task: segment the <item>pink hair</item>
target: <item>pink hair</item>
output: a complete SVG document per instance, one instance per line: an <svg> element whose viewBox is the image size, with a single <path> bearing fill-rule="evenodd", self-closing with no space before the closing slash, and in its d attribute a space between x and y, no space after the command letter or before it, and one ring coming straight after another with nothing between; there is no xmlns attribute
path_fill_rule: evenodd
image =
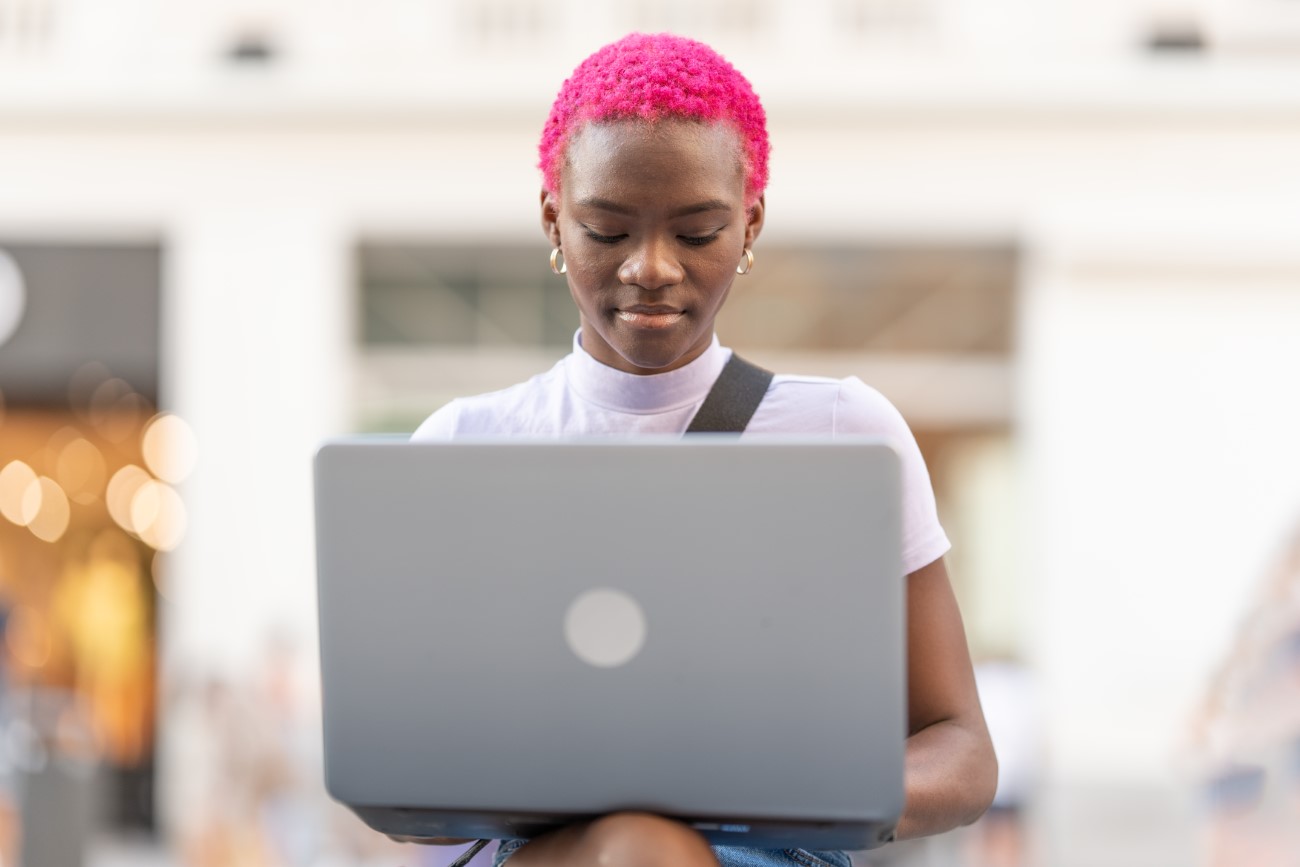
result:
<svg viewBox="0 0 1300 867"><path fill-rule="evenodd" d="M539 147L540 163L545 189L554 193L559 191L560 171L568 141L585 123L637 118L652 122L666 118L675 118L725 122L736 128L743 146L746 181L746 205L753 205L762 194L768 181L769 146L765 113L748 80L714 50L700 42L668 34L632 34L602 48L583 61L561 87L544 128Z"/></svg>

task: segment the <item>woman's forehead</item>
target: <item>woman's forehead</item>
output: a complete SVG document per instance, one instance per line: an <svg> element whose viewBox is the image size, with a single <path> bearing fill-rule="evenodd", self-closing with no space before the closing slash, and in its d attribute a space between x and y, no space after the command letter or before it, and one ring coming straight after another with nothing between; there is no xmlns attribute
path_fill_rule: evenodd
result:
<svg viewBox="0 0 1300 867"><path fill-rule="evenodd" d="M654 121L634 119L585 124L568 142L562 176L562 190L575 200L622 190L641 197L654 190L669 198L681 194L744 197L743 149L738 133L727 123L677 119Z"/></svg>

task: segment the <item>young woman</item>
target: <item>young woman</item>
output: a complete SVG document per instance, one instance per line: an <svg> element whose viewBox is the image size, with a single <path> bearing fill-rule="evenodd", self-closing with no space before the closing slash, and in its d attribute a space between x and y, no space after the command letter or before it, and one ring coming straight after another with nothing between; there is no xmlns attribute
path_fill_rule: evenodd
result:
<svg viewBox="0 0 1300 867"><path fill-rule="evenodd" d="M559 91L539 145L543 183L540 204L542 228L552 246L551 269L566 278L581 320L573 351L548 372L500 392L455 400L429 417L414 439L443 439L472 434L597 435L683 432L731 354L714 337L714 322L736 279L757 265L753 249L763 227L769 149L763 108L746 79L707 46L676 36L635 34L601 49L583 62ZM746 432L819 435L868 434L891 437L903 453L909 727L905 763L905 807L897 832L899 839L932 834L973 822L991 802L997 767L977 696L963 626L942 558L949 544L937 519L927 471L906 423L886 399L859 380L776 375ZM497 857L515 867L542 865L849 865L844 853L769 852L708 846L693 830L671 820L644 814L616 814L532 840L506 842Z"/></svg>

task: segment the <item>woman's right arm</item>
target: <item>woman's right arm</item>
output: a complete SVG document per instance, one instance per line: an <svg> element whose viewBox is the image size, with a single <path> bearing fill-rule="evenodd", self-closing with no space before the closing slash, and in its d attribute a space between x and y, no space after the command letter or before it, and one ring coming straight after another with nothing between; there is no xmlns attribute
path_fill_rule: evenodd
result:
<svg viewBox="0 0 1300 867"><path fill-rule="evenodd" d="M907 576L907 631L909 735L905 755L905 807L896 832L899 839L927 836L970 824L980 817L992 801L997 779L997 762L980 705L961 616L942 558Z"/></svg>

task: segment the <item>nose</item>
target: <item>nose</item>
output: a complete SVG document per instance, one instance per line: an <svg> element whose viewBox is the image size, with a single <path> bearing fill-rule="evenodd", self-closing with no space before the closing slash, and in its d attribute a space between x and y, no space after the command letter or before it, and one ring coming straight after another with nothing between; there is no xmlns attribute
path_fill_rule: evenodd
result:
<svg viewBox="0 0 1300 867"><path fill-rule="evenodd" d="M652 290L668 287L683 282L685 275L680 262L676 256L670 240L652 238L644 241L636 247L620 266L618 274L620 281L626 285L633 285Z"/></svg>

